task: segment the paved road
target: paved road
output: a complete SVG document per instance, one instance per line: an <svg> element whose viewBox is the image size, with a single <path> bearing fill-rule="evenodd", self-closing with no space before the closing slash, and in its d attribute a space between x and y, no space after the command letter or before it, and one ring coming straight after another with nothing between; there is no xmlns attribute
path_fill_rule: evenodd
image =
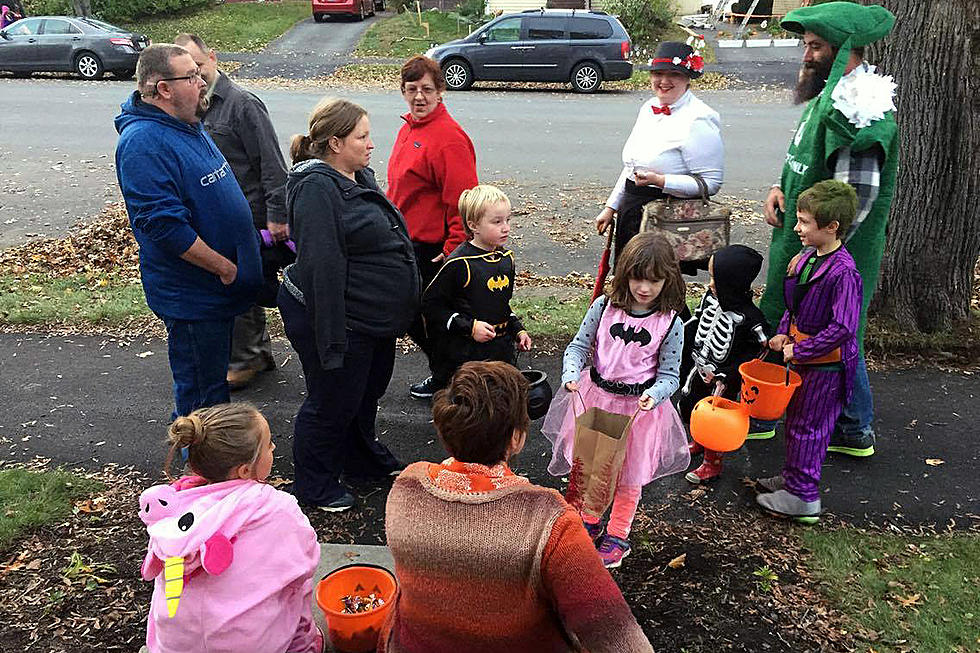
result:
<svg viewBox="0 0 980 653"><path fill-rule="evenodd" d="M221 60L238 61L243 64L237 75L241 77L254 78L282 77L289 79L304 79L331 75L338 66L348 63L351 54L365 31L374 23L389 14L380 14L374 17L361 21L346 17L334 17L323 23L316 23L312 17L299 22L285 34L271 43L263 52L254 54L242 53L220 53Z"/></svg>
<svg viewBox="0 0 980 653"><path fill-rule="evenodd" d="M32 235L62 235L76 220L96 214L105 202L119 198L112 161L117 136L112 122L120 103L132 89L132 83L104 81L0 79L5 115L20 116L19 122L3 121L0 125L0 248L22 241ZM554 195L548 188L595 183L606 189L618 176L621 150L645 93L608 92L586 97L562 92L478 90L448 95L447 104L476 144L480 179L492 181L511 180L532 189L545 202ZM718 91L699 94L722 114L727 160L725 194L758 199L777 176L799 109L769 93L746 91ZM395 89L390 92L329 91L360 103L370 111L376 151L372 164L383 180L388 155L406 107ZM285 152L291 135L306 130L308 114L322 93L275 90L260 91L269 109ZM598 209L598 203L588 207L587 213Z"/></svg>
<svg viewBox="0 0 980 653"><path fill-rule="evenodd" d="M154 475L165 457L163 439L171 405L170 380L164 340L137 340L126 346L98 337L47 337L0 334L0 396L5 397L0 417L0 460L23 460L39 454L69 466L96 468L111 462L131 465ZM980 392L975 377L914 369L871 375L878 406L879 454L862 462L834 455L827 459L823 489L824 508L843 519L861 524L951 525L958 529L980 526L980 484L976 472L980 457L976 446L975 425L980 422ZM394 377L379 413L379 435L404 461L441 459L444 454L433 431L427 405L408 398L408 384L422 375L423 357L416 353L398 356ZM300 364L286 342L279 340L273 344L281 369L263 377L256 386L234 397L255 402L269 419L277 442L277 474L291 476L291 423L303 395ZM752 493L742 486L741 478L777 473L782 461L782 438L766 442L752 442L728 459L725 475L701 501L714 501L752 508ZM537 482L557 484L545 471L549 450L536 425L516 467ZM679 495L690 488L679 475L650 485L644 493L648 502L664 501L681 511L687 503ZM559 356L538 356L532 364L557 379L560 366ZM377 510L383 510L384 492L360 493ZM926 459L945 461L935 467Z"/></svg>

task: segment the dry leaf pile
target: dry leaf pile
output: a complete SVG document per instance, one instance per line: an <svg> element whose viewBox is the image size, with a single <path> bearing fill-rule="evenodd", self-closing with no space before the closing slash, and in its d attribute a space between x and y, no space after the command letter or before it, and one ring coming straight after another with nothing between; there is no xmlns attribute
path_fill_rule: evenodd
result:
<svg viewBox="0 0 980 653"><path fill-rule="evenodd" d="M805 554L793 526L756 513L740 513L727 508L720 511L712 502L697 502L708 491L698 488L686 495L702 518L698 522L667 515L667 506L658 511L640 509L631 536L634 550L614 576L656 651L836 651L853 649L854 643L841 615L828 605L802 562Z"/></svg>
<svg viewBox="0 0 980 653"><path fill-rule="evenodd" d="M132 234L125 208L121 201L106 206L95 219L77 224L66 237L58 239L50 238L32 240L22 245L0 250L0 268L4 273L18 276L32 274L61 277L83 274L89 277L91 283L96 286L107 284L106 277L139 280L138 246Z"/></svg>

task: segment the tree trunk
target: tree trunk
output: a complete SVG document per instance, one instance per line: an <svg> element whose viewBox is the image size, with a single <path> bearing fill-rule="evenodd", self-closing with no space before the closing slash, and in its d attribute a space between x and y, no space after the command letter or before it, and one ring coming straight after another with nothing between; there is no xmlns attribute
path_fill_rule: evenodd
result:
<svg viewBox="0 0 980 653"><path fill-rule="evenodd" d="M980 0L878 0L898 17L892 35L874 45L868 59L880 65L883 73L893 75L898 86L897 99L901 158L878 291L871 308L878 315L895 319L903 329L928 333L949 329L954 322L969 318L973 275L980 251L980 86Z"/></svg>

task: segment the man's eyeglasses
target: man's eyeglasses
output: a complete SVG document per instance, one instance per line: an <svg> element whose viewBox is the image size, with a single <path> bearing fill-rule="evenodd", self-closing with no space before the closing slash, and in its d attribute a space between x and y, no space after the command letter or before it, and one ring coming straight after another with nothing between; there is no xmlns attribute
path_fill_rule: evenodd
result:
<svg viewBox="0 0 980 653"><path fill-rule="evenodd" d="M191 74L183 76L176 77L162 78L157 80L157 83L165 81L171 81L188 80L190 84L194 84L194 80L202 80L204 79L200 72L196 72Z"/></svg>

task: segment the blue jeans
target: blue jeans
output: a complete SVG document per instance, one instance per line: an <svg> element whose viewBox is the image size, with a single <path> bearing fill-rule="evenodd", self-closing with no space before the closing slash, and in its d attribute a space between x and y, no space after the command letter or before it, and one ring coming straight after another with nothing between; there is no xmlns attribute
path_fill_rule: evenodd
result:
<svg viewBox="0 0 980 653"><path fill-rule="evenodd" d="M168 355L173 378L173 388L175 407L170 419L190 414L195 409L227 402L231 399L226 378L230 354L233 319L189 321L160 316L166 326L168 337Z"/></svg>
<svg viewBox="0 0 980 653"><path fill-rule="evenodd" d="M855 372L853 390L849 401L844 407L836 423L835 431L847 436L854 436L864 434L873 435L872 423L874 411L872 394L865 360L863 355L859 357Z"/></svg>

